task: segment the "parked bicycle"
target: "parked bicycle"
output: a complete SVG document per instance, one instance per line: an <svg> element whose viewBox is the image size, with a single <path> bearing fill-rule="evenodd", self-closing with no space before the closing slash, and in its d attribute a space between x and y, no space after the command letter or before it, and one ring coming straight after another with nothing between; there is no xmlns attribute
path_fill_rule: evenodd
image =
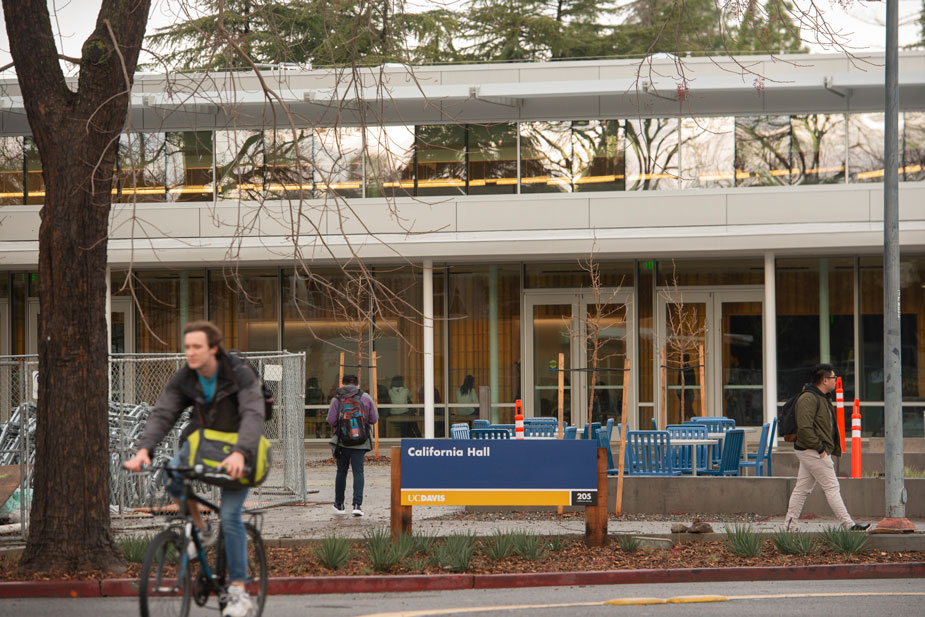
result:
<svg viewBox="0 0 925 617"><path fill-rule="evenodd" d="M204 467L169 467L165 464L159 468L180 474L183 479L183 490L177 513L168 518L164 529L153 538L145 554L140 572L139 587L140 612L142 617L157 617L161 615L184 617L189 614L192 599L199 607L205 606L213 593L217 596L220 610L224 609L228 590L227 569L224 546L224 537L220 529L216 543L206 548L190 514L191 504L200 504L217 514L220 507L195 494L192 485L193 481L226 476L205 471ZM266 598L268 580L266 554L260 531L262 524L262 513L244 510L249 519L245 522L248 550L248 571L246 586L253 605L250 617L261 617Z"/></svg>

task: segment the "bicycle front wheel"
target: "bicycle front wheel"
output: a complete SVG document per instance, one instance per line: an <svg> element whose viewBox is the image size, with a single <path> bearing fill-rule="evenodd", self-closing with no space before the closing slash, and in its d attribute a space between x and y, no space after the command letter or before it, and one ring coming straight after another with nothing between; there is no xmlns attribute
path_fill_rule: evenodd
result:
<svg viewBox="0 0 925 617"><path fill-rule="evenodd" d="M167 529L155 536L148 547L142 565L139 583L139 593L141 617L185 617L189 614L191 594L189 561L185 558L186 538L175 529Z"/></svg>

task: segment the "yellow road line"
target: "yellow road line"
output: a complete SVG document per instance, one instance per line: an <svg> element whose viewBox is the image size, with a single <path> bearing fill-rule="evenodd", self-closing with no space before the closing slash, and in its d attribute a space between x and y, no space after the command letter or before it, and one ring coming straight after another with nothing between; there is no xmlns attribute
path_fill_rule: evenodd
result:
<svg viewBox="0 0 925 617"><path fill-rule="evenodd" d="M496 612L551 608L570 608L611 605L618 606L639 606L661 604L676 604L714 602L723 602L737 600L802 598L845 597L925 596L925 592L821 592L811 593L761 594L733 596L711 595L698 595L676 596L667 598L647 597L636 597L620 598L604 601L544 604L502 605L433 609L408 610L393 612L384 612L364 615L361 617L425 617L483 612Z"/></svg>

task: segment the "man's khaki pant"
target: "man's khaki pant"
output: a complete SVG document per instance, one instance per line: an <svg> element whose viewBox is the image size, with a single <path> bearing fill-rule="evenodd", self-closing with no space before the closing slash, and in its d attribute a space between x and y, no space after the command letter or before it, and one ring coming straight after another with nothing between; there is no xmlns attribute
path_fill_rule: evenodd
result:
<svg viewBox="0 0 925 617"><path fill-rule="evenodd" d="M819 453L813 450L794 450L795 454L799 462L799 469L796 484L790 498L787 516L788 523L799 518L806 500L817 483L821 486L829 505L836 517L846 526L853 526L853 521L848 513L840 494L839 482L834 471L832 458L829 454L822 458Z"/></svg>

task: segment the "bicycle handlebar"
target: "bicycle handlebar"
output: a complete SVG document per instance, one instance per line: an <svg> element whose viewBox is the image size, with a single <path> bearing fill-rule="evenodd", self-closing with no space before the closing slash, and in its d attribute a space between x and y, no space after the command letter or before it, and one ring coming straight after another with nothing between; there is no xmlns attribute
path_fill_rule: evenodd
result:
<svg viewBox="0 0 925 617"><path fill-rule="evenodd" d="M165 462L155 465L143 465L140 473L154 471L158 469L163 469L170 472L175 472L185 476L227 480L236 480L232 476L224 472L215 470L204 465L200 464L192 466L172 466L169 462ZM243 470L242 477L248 476L253 469L249 466L245 466Z"/></svg>

